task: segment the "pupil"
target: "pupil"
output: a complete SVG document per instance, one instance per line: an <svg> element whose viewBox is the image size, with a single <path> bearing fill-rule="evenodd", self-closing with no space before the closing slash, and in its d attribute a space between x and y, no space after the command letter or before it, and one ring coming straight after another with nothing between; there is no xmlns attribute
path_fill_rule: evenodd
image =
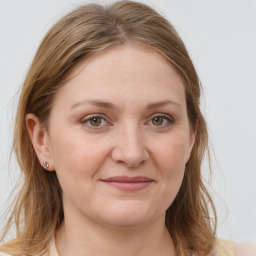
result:
<svg viewBox="0 0 256 256"><path fill-rule="evenodd" d="M153 124L157 125L161 125L163 122L163 118L161 117L155 117L153 120Z"/></svg>
<svg viewBox="0 0 256 256"><path fill-rule="evenodd" d="M95 117L91 119L90 122L92 126L99 126L101 123L101 119L97 117Z"/></svg>

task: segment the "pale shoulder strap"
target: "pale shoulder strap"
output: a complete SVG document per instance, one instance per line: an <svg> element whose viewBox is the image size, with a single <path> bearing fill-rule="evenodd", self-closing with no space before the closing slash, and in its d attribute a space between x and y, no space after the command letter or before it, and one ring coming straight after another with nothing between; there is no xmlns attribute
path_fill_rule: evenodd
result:
<svg viewBox="0 0 256 256"><path fill-rule="evenodd" d="M217 239L216 246L217 255L220 256L234 256L234 242L227 240L221 239Z"/></svg>
<svg viewBox="0 0 256 256"><path fill-rule="evenodd" d="M53 239L49 248L48 253L44 256L59 256L56 248L55 239Z"/></svg>
<svg viewBox="0 0 256 256"><path fill-rule="evenodd" d="M11 256L11 255L1 252L0 251L0 256Z"/></svg>

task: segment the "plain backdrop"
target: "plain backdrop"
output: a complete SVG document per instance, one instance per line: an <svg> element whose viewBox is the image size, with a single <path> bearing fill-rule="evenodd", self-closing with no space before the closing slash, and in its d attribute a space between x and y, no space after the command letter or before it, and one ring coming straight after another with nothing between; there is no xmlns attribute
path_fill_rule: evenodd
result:
<svg viewBox="0 0 256 256"><path fill-rule="evenodd" d="M202 108L208 124L210 133L210 142L216 158L213 162L212 171L212 189L219 215L218 236L239 242L246 241L256 242L256 80L256 0L150 0L144 1L155 8L172 22L185 42L200 77L204 90L204 95L202 99ZM86 1L70 0L0 0L0 215L6 210L8 194L15 184L19 171L17 165L9 164L9 159L12 137L13 119L15 115L18 91L24 79L29 66L41 40L51 25L67 12ZM208 174L207 164L204 172L207 181ZM101 1L95 1L101 3L109 3L113 1ZM4 224L3 219L0 223L0 229Z"/></svg>

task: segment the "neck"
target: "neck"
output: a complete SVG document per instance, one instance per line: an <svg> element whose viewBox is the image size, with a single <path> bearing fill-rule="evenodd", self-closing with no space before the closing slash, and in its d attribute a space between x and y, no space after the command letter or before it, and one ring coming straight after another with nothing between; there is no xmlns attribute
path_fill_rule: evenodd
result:
<svg viewBox="0 0 256 256"><path fill-rule="evenodd" d="M165 226L164 217L160 218L149 224L146 224L142 226L130 227L116 227L103 225L87 220L80 221L76 218L69 218L65 216L64 221L61 227L56 233L56 246L60 256L74 255L79 256L90 256L94 255L109 256L149 256L153 255L170 256L176 256L175 247L169 234Z"/></svg>

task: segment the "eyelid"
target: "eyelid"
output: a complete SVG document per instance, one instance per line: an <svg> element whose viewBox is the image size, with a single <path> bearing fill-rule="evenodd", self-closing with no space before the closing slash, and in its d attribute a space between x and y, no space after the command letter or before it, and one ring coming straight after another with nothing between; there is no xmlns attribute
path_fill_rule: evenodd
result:
<svg viewBox="0 0 256 256"><path fill-rule="evenodd" d="M163 119L167 120L168 124L163 125L159 126L153 126L159 129L167 127L173 125L175 122L174 118L171 115L163 113L155 113L149 117L149 121L146 122L146 124L147 124L152 121L153 118L158 117L165 118Z"/></svg>
<svg viewBox="0 0 256 256"><path fill-rule="evenodd" d="M90 129L95 129L93 130L101 129L107 126L111 126L111 122L109 122L105 115L101 113L93 113L95 114L86 115L86 116L82 118L80 122ZM153 118L158 117L160 117L166 120L167 122L166 124L158 126L151 124L157 129L166 128L173 125L175 121L173 117L169 114L161 113L154 113L148 117L148 121L145 124L149 125ZM105 123L98 126L93 126L87 123L88 122L95 117L99 118L103 121Z"/></svg>
<svg viewBox="0 0 256 256"><path fill-rule="evenodd" d="M174 122L174 118L169 114L163 113L155 113L151 115L150 115L149 119L151 119L155 117L162 117Z"/></svg>
<svg viewBox="0 0 256 256"><path fill-rule="evenodd" d="M98 114L91 114L86 116L82 118L80 122L83 124L85 124L92 119L96 117L101 119L104 120L105 124L102 125L101 123L101 125L97 127L98 126L94 126L87 124L86 126L91 129L100 129L107 125L110 125L110 123L105 116L106 115L100 114L96 113Z"/></svg>

